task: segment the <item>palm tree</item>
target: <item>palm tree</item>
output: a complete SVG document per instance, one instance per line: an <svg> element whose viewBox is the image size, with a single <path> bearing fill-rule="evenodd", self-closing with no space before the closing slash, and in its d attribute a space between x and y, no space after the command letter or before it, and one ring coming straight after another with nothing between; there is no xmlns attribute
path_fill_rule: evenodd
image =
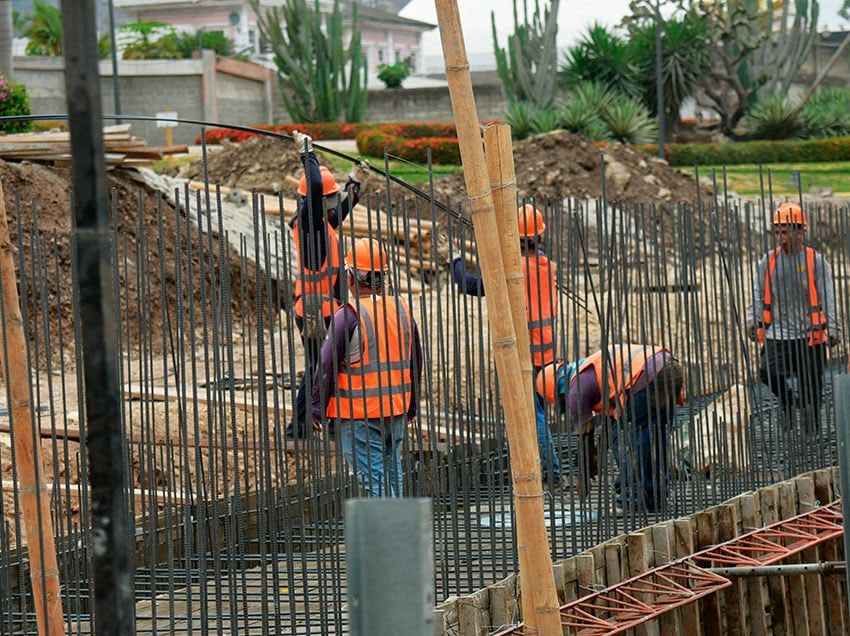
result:
<svg viewBox="0 0 850 636"><path fill-rule="evenodd" d="M27 27L24 34L29 40L26 49L27 55L40 56L58 56L62 54L62 17L60 9L54 7L48 4L43 0L34 0L33 11L28 18Z"/></svg>

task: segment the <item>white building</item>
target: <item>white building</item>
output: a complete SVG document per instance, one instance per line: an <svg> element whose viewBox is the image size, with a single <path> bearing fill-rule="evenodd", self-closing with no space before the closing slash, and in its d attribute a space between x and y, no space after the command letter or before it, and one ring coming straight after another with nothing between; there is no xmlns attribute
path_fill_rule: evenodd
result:
<svg viewBox="0 0 850 636"><path fill-rule="evenodd" d="M220 32L233 40L237 53L256 54L268 52L259 35L254 13L248 0L114 0L115 9L121 11L130 20L157 21L173 25L179 30ZM398 16L398 12L408 0L364 0L359 3L359 28L363 49L368 62L371 75L375 75L378 64L410 60L413 74L424 69L421 48L421 33L434 29L435 25ZM345 27L350 33L352 11L351 2L341 2ZM279 7L285 4L284 0L261 0L260 7ZM320 0L322 12L330 13L333 8L333 0Z"/></svg>

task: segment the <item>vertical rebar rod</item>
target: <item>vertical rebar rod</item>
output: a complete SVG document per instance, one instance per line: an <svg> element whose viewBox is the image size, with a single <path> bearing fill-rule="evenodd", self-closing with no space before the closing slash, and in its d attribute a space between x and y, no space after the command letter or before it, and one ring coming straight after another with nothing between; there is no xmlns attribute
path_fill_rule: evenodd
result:
<svg viewBox="0 0 850 636"><path fill-rule="evenodd" d="M120 427L119 393L116 352L114 301L108 265L111 245L106 202L106 180L101 119L100 89L96 46L95 9L93 0L62 0L63 40L65 44L65 78L71 142L75 229L78 276L75 286L79 287L84 356L86 407L88 418L88 440L91 457L93 563L95 579L95 630L97 634L119 635L132 633L134 609L125 542L125 502L122 491L123 467L114 459L122 456L123 446Z"/></svg>
<svg viewBox="0 0 850 636"><path fill-rule="evenodd" d="M850 555L850 516L846 511L847 506L845 500L850 492L850 375L843 374L834 377L834 394L835 414L840 474L841 496L845 505L843 519L844 532L843 536L845 555ZM850 569L846 569L845 574L847 589L850 589Z"/></svg>

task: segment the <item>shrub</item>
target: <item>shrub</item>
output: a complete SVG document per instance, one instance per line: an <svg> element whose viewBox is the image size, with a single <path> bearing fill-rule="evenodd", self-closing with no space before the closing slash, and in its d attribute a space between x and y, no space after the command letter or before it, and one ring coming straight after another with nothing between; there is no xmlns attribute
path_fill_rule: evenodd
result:
<svg viewBox="0 0 850 636"><path fill-rule="evenodd" d="M584 135L595 141L608 140L616 140L628 143L647 143L653 138L656 129L654 121L645 107L637 100L621 94L598 82L581 82L574 87L566 102L559 111L561 128Z"/></svg>
<svg viewBox="0 0 850 636"><path fill-rule="evenodd" d="M796 110L796 106L792 104L783 96L772 95L759 102L749 109L744 120L745 126L749 134L756 139L774 140L802 138L807 137L807 129L805 116Z"/></svg>
<svg viewBox="0 0 850 636"><path fill-rule="evenodd" d="M384 82L386 88L397 88L401 87L403 80L407 78L410 74L407 62L402 61L390 65L386 64L382 64L378 65L378 71L377 78Z"/></svg>
<svg viewBox="0 0 850 636"><path fill-rule="evenodd" d="M432 162L440 164L460 164L460 154L456 129L454 124L391 124L374 126L361 131L357 136L358 151L365 156L381 157L385 151L392 155L412 162L425 163L428 157L428 149L430 148Z"/></svg>
<svg viewBox="0 0 850 636"><path fill-rule="evenodd" d="M29 97L25 85L5 78L0 74L0 116L31 115L31 106ZM32 130L32 122L24 120L3 122L0 129L7 133L24 132Z"/></svg>
<svg viewBox="0 0 850 636"><path fill-rule="evenodd" d="M364 125L360 124L337 122L329 122L325 123L302 123L270 125L264 124L250 126L262 130L268 130L288 134L295 130L309 134L314 140L333 139L354 139L359 131L363 129ZM234 142L240 142L258 135L256 133L226 128L211 128L206 131L206 144L219 144L225 139ZM201 144L201 135L197 136L195 144Z"/></svg>
<svg viewBox="0 0 850 636"><path fill-rule="evenodd" d="M657 130L655 122L649 115L645 107L637 99L623 99L614 101L603 113L602 119L610 132L612 138L625 143L638 144L650 142L656 134Z"/></svg>
<svg viewBox="0 0 850 636"><path fill-rule="evenodd" d="M850 90L846 88L830 88L814 93L803 108L809 137L816 137L845 136L850 135Z"/></svg>
<svg viewBox="0 0 850 636"><path fill-rule="evenodd" d="M717 165L834 161L850 161L850 137L833 137L829 138L795 141L756 141L720 144L665 144L667 159L672 166ZM639 147L650 154L657 154L657 146L653 144Z"/></svg>

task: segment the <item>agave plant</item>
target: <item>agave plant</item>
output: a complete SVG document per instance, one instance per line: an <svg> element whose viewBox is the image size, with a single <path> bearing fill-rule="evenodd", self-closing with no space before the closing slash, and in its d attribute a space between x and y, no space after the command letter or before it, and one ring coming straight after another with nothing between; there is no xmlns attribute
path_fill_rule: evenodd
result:
<svg viewBox="0 0 850 636"><path fill-rule="evenodd" d="M804 107L802 113L809 136L816 137L845 136L850 135L850 89L844 88L831 88L814 93Z"/></svg>
<svg viewBox="0 0 850 636"><path fill-rule="evenodd" d="M655 121L641 102L635 99L626 98L613 101L602 115L602 119L607 127L612 138L625 143L638 144L644 144L652 142L657 134L657 127Z"/></svg>
<svg viewBox="0 0 850 636"><path fill-rule="evenodd" d="M600 112L591 106L585 98L574 94L558 111L560 128L582 135L594 140L606 140L611 138L607 127L600 117Z"/></svg>
<svg viewBox="0 0 850 636"><path fill-rule="evenodd" d="M531 120L531 132L534 134L540 134L550 132L560 128L559 115L556 109L549 108L547 109L539 109L533 112Z"/></svg>
<svg viewBox="0 0 850 636"><path fill-rule="evenodd" d="M804 138L807 134L808 127L805 116L797 112L796 108L784 96L774 95L766 98L758 102L748 110L744 120L745 126L749 135L754 138L776 140L783 139Z"/></svg>
<svg viewBox="0 0 850 636"><path fill-rule="evenodd" d="M509 105L506 115L507 122L511 127L511 131L514 138L519 139L523 139L532 134L533 109L528 102L514 102Z"/></svg>
<svg viewBox="0 0 850 636"><path fill-rule="evenodd" d="M614 32L599 24L593 24L578 44L568 49L560 68L561 80L570 87L589 81L597 82L621 94L636 96L641 92L638 69L631 49L626 41Z"/></svg>

